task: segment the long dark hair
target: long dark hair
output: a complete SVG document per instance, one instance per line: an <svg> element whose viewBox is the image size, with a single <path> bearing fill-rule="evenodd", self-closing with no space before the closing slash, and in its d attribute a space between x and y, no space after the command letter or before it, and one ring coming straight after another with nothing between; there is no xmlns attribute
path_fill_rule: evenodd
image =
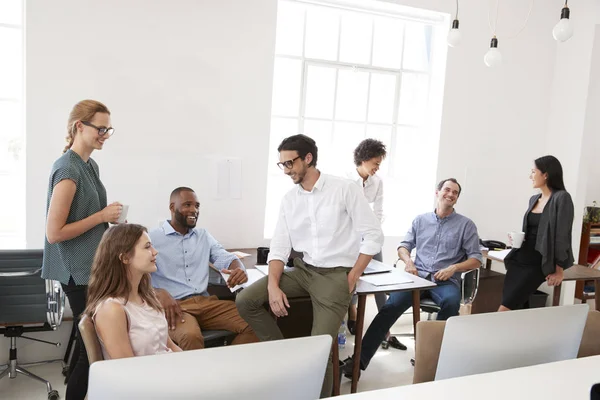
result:
<svg viewBox="0 0 600 400"><path fill-rule="evenodd" d="M103 235L94 257L87 294L87 306L84 314L92 317L98 304L110 297L128 299L131 288L127 267L122 261L120 256L133 257L136 243L147 229L141 225L131 224L119 224L111 227ZM162 309L151 284L150 274L144 274L139 284L138 291L139 295L148 305L157 310Z"/></svg>
<svg viewBox="0 0 600 400"><path fill-rule="evenodd" d="M540 170L543 173L548 175L546 183L549 188L553 191L560 190L566 190L563 179L563 170L561 164L557 158L551 155L547 155L539 158L534 161L536 168Z"/></svg>

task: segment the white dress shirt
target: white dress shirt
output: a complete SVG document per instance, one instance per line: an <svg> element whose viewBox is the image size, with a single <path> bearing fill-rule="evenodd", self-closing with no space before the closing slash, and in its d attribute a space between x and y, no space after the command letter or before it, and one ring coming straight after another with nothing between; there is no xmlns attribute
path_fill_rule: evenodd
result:
<svg viewBox="0 0 600 400"><path fill-rule="evenodd" d="M383 209L383 182L380 177L376 175L368 176L367 180L363 180L357 170L355 169L347 173L348 178L354 181L360 188L368 202L372 207L373 211L381 224L384 218Z"/></svg>
<svg viewBox="0 0 600 400"><path fill-rule="evenodd" d="M300 184L291 190L283 197L279 216L270 247L268 260L280 260L287 263L291 249L302 252L305 263L321 268L346 267L353 267L360 253L374 255L380 252L384 239L380 223L359 188L350 180L321 173L311 192L305 191Z"/></svg>

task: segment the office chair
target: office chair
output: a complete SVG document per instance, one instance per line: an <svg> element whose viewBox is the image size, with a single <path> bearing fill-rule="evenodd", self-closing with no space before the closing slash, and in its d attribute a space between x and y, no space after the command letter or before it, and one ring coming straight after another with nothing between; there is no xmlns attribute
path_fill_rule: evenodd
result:
<svg viewBox="0 0 600 400"><path fill-rule="evenodd" d="M28 371L18 364L17 353L17 337L58 346L61 344L25 336L24 333L50 331L56 330L61 325L65 303L65 295L59 282L41 279L40 275L43 256L43 250L1 250L0 255L0 334L10 338L10 354L8 363L0 374L0 380L7 375L12 379L16 378L18 373L46 384L49 400L55 400L59 398L58 392L52 389L50 382Z"/></svg>

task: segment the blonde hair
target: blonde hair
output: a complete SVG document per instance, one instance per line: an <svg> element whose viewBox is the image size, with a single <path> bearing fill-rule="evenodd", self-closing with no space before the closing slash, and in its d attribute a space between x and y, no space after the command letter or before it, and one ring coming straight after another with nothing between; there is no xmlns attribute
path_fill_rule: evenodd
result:
<svg viewBox="0 0 600 400"><path fill-rule="evenodd" d="M77 130L76 123L79 121L88 121L92 119L97 112L109 114L110 112L106 106L100 102L93 100L84 100L77 103L73 108L70 113L68 120L66 142L68 143L63 150L63 154L72 147Z"/></svg>

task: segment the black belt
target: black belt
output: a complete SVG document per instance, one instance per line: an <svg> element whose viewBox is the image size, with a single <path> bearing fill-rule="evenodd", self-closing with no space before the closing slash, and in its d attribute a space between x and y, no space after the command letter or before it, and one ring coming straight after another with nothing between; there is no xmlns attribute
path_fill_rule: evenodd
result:
<svg viewBox="0 0 600 400"><path fill-rule="evenodd" d="M192 294L191 294L183 297L179 299L176 300L180 301L187 300L187 299L197 296L202 296L202 294L196 293Z"/></svg>

